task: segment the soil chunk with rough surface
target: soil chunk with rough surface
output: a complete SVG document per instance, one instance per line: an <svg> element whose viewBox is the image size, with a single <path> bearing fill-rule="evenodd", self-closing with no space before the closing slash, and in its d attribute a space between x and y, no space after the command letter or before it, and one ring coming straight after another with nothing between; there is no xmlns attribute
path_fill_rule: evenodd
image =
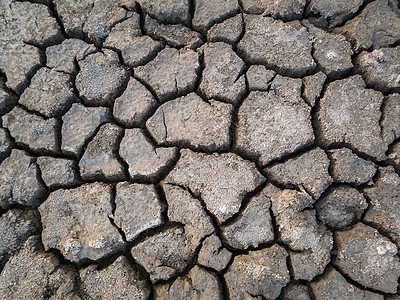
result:
<svg viewBox="0 0 400 300"><path fill-rule="evenodd" d="M66 159L60 158L56 158L48 156L42 156L37 159L37 163L39 166L41 171L41 175L45 183L49 188L53 188L67 186L72 186L78 182L76 171L76 166L73 160Z"/></svg>
<svg viewBox="0 0 400 300"><path fill-rule="evenodd" d="M25 206L38 206L41 202L46 194L46 189L43 183L39 180L38 173L38 167L34 162L34 158L29 155L25 152L20 150L15 149L11 151L11 155L2 162L0 166L0 204L1 208L6 209L14 204L19 204Z"/></svg>
<svg viewBox="0 0 400 300"><path fill-rule="evenodd" d="M279 163L265 170L272 179L288 187L295 186L300 189L304 189L308 193L315 199L318 199L322 193L326 190L333 181L329 173L330 162L325 152L321 148L316 148L289 160L283 163Z"/></svg>
<svg viewBox="0 0 400 300"><path fill-rule="evenodd" d="M155 190L154 186L150 185L140 184L135 183L131 184L127 182L122 182L117 184L116 189L115 203L116 207L113 213L113 219L116 225L123 231L128 242L134 240L138 235L146 230L150 229L162 224L162 213L164 208Z"/></svg>
<svg viewBox="0 0 400 300"><path fill-rule="evenodd" d="M123 240L117 229L112 225L108 217L112 213L111 196L111 186L101 183L93 183L83 185L77 188L66 190L62 189L52 192L48 198L39 208L40 213L43 226L42 239L44 245L46 249L54 248L60 250L64 257L72 261L77 263L90 260L97 260L114 252L122 248L123 244Z"/></svg>
<svg viewBox="0 0 400 300"><path fill-rule="evenodd" d="M120 256L109 266L104 269L99 269L97 265L92 265L80 271L80 276L83 291L92 298L96 299L97 298L120 299L133 297L133 299L144 300L149 298L150 290L144 278L135 270L131 266L128 261L124 256Z"/></svg>
<svg viewBox="0 0 400 300"><path fill-rule="evenodd" d="M96 135L89 143L86 148L84 153L79 162L80 173L82 178L86 180L104 179L111 180L121 180L125 179L124 168L118 159L117 152L118 144L123 134L123 129L113 124L107 123L101 127Z"/></svg>
<svg viewBox="0 0 400 300"><path fill-rule="evenodd" d="M337 257L335 264L347 275L353 280L364 286L386 293L397 293L398 280L400 276L400 263L397 255L398 251L397 247L387 238L383 236L374 228L358 222L355 226L344 231L339 231L335 233L335 240L337 247Z"/></svg>
<svg viewBox="0 0 400 300"><path fill-rule="evenodd" d="M230 139L230 129L233 107L229 104L211 100L208 103L194 93L188 95L168 102L160 106L150 119L146 123L146 127L159 145L164 145L176 146L189 145L196 148L206 148L209 150L225 149L229 147Z"/></svg>
<svg viewBox="0 0 400 300"><path fill-rule="evenodd" d="M383 140L381 134L380 120L381 114L380 109L383 102L383 97L382 93L371 89L367 89L361 76L357 75L349 78L335 81L329 84L324 96L320 102L321 109L316 113L320 127L321 139L326 146L338 143L344 143L349 144L356 149L379 160L385 159L386 155L387 145Z"/></svg>
<svg viewBox="0 0 400 300"><path fill-rule="evenodd" d="M0 281L0 293L4 299L22 299L27 297L31 299L39 298L44 299L50 292L57 299L77 299L73 290L75 286L74 281L75 276L74 272L62 267L60 262L54 253L49 253L45 252L41 243L39 236L31 236L24 244L20 252L11 258L5 266L1 274Z"/></svg>
<svg viewBox="0 0 400 300"><path fill-rule="evenodd" d="M261 92L257 91L251 92L240 107L238 113L238 118L236 148L241 151L251 156L257 156L260 164L265 165L274 160L281 158L313 143L314 139L314 135L311 120L310 108L301 97L301 80L287 77L277 76L272 83L271 88L269 92Z"/></svg>
<svg viewBox="0 0 400 300"><path fill-rule="evenodd" d="M157 54L156 58L144 66L137 67L135 74L139 80L144 82L150 86L155 92L160 101L164 101L173 97L180 96L193 90L196 84L197 72L200 66L198 54L192 50L186 49L179 50L172 48L165 48Z"/></svg>
<svg viewBox="0 0 400 300"><path fill-rule="evenodd" d="M55 127L57 122L55 118L50 118L46 119L40 116L28 112L20 107L16 106L12 111L2 117L2 125L9 130L11 137L14 138L16 142L28 147L33 150L40 152L53 153L58 151L58 146L56 142L56 131Z"/></svg>
<svg viewBox="0 0 400 300"><path fill-rule="evenodd" d="M128 165L128 170L131 177L136 178L147 176L150 178L155 178L161 174L175 159L177 152L176 148L158 147L153 146L148 140L141 129L135 128L133 129L126 129L122 140L120 144L119 153L121 157Z"/></svg>
<svg viewBox="0 0 400 300"><path fill-rule="evenodd" d="M260 244L264 244L272 242L274 238L274 234L272 224L270 212L271 205L270 200L268 197L268 189L266 188L258 195L252 198L246 207L234 223L222 228L222 235L226 238L229 245L234 248L243 250L250 247L257 248Z"/></svg>
<svg viewBox="0 0 400 300"><path fill-rule="evenodd" d="M242 73L245 65L238 55L234 52L229 44L219 42L217 43L210 43L204 46L204 62L205 66L199 88L201 92L209 99L212 98L221 99L235 105L244 94L246 89L245 77Z"/></svg>
<svg viewBox="0 0 400 300"><path fill-rule="evenodd" d="M278 297L282 288L290 281L289 272L286 263L286 259L288 255L286 250L278 245L258 251L253 251L246 255L239 255L235 257L233 262L224 276L228 288L229 296L233 299L245 299L250 295L261 295L267 299L274 299Z"/></svg>
<svg viewBox="0 0 400 300"><path fill-rule="evenodd" d="M77 156L80 154L85 143L89 141L96 133L99 127L108 121L109 109L102 107L88 107L75 103L67 113L62 118L63 122L61 132L62 139L61 148L63 152Z"/></svg>
<svg viewBox="0 0 400 300"><path fill-rule="evenodd" d="M382 230L395 242L398 247L400 247L400 204L399 200L400 186L400 177L391 166L379 169L379 176L375 186L365 189L364 193L370 200L370 205L364 217L364 220Z"/></svg>
<svg viewBox="0 0 400 300"><path fill-rule="evenodd" d="M217 235L211 235L204 240L201 248L199 254L198 260L198 264L206 267L211 268L217 271L222 271L228 264L231 260L232 254L230 251L223 247L221 241Z"/></svg>
<svg viewBox="0 0 400 300"><path fill-rule="evenodd" d="M338 272L334 268L329 268L325 276L315 282L311 283L311 287L314 294L317 300L328 299L336 299L353 300L357 299L364 300L384 300L384 296L379 294L368 291L362 290L346 281L346 279Z"/></svg>
<svg viewBox="0 0 400 300"><path fill-rule="evenodd" d="M269 68L273 69L281 74L297 77L303 76L314 69L316 65L311 55L312 49L312 41L313 37L308 32L298 21L289 22L285 23L279 20L275 20L272 18L253 15L245 15L245 33L238 45L238 50L247 62L254 64L264 64Z"/></svg>
<svg viewBox="0 0 400 300"><path fill-rule="evenodd" d="M155 299L165 300L186 299L214 299L218 300L223 299L221 291L221 285L216 275L198 266L195 266L190 270L186 276L178 277L174 282L165 284L160 286L156 286L155 291Z"/></svg>
<svg viewBox="0 0 400 300"><path fill-rule="evenodd" d="M373 162L365 160L359 157L355 154L348 148L342 148L338 149L329 150L328 152L332 159L331 163L332 163L331 167L332 175L335 181L354 184L358 185L370 182L375 174L377 169L377 166Z"/></svg>
<svg viewBox="0 0 400 300"><path fill-rule="evenodd" d="M363 213L368 207L368 203L364 197L360 192L353 188L345 186L337 187L327 195L321 198L317 204L315 205L319 219L331 228L339 229L344 228L350 225L355 221L359 221Z"/></svg>
<svg viewBox="0 0 400 300"><path fill-rule="evenodd" d="M238 156L230 153L224 154L210 154L198 153L187 150L181 150L181 156L176 166L169 174L165 180L166 183L181 185L189 189L196 195L202 198L206 205L208 210L217 218L218 222L222 223L232 216L237 213L246 194L253 191L266 179L259 173L254 164L244 160Z"/></svg>
<svg viewBox="0 0 400 300"><path fill-rule="evenodd" d="M87 105L107 106L111 105L117 96L121 95L121 90L126 84L129 78L126 70L121 67L117 53L110 50L104 50L104 53L96 53L88 55L86 58L78 63L80 70L76 78L76 86L79 93Z"/></svg>

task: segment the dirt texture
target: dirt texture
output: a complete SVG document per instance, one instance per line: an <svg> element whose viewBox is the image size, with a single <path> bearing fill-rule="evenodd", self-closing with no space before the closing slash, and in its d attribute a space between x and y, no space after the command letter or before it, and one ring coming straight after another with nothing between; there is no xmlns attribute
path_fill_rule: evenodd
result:
<svg viewBox="0 0 400 300"><path fill-rule="evenodd" d="M0 0L0 299L87 300L139 299L144 300L273 300L400 300L400 5L398 0Z"/></svg>

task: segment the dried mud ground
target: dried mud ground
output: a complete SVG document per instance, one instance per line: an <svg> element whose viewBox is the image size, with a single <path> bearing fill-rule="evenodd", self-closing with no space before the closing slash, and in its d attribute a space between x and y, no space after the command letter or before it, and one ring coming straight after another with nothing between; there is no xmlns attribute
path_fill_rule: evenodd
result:
<svg viewBox="0 0 400 300"><path fill-rule="evenodd" d="M135 0L0 0L0 299L166 299L399 300L400 192L400 10L398 0Z"/></svg>

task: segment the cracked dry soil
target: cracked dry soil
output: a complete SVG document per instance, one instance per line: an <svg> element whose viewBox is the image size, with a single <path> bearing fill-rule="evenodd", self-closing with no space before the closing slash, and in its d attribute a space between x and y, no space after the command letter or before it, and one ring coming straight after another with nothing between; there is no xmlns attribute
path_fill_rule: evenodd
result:
<svg viewBox="0 0 400 300"><path fill-rule="evenodd" d="M85 0L0 0L0 299L167 299L398 300L400 269L398 249L400 245L400 45L400 2L396 0Z"/></svg>

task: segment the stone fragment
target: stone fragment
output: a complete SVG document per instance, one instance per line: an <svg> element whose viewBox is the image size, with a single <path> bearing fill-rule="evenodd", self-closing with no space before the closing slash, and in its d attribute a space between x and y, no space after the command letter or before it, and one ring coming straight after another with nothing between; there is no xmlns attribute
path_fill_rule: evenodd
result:
<svg viewBox="0 0 400 300"><path fill-rule="evenodd" d="M177 278L174 282L155 287L155 299L165 300L188 299L213 299L218 300L223 299L221 291L221 285L217 277L213 274L197 266L194 266L187 275Z"/></svg>
<svg viewBox="0 0 400 300"><path fill-rule="evenodd" d="M162 49L163 45L159 42L154 40L148 36L137 36L135 30L133 34L127 34L127 29L123 27L122 28L116 27L119 25L123 25L124 22L115 26L105 41L104 44L105 47L109 47L117 49L121 51L122 58L125 64L132 68L142 65L148 62L155 57L157 53ZM125 22L127 22L131 19L129 19Z"/></svg>
<svg viewBox="0 0 400 300"><path fill-rule="evenodd" d="M112 104L116 97L117 97L121 94L121 90L125 87L129 79L129 76L126 70L121 67L117 53L110 50L105 49L103 53L96 53L88 55L84 60L78 62L80 70L76 78L76 87L79 93L88 105L101 105L106 106Z"/></svg>
<svg viewBox="0 0 400 300"><path fill-rule="evenodd" d="M318 280L310 284L312 290L316 300L329 299L358 300L383 300L385 299L383 295L360 289L353 285L347 282L345 278L338 272L334 268L329 268L325 275Z"/></svg>
<svg viewBox="0 0 400 300"><path fill-rule="evenodd" d="M380 119L381 115L380 110L383 100L383 96L380 92L365 88L365 83L360 75L356 75L349 78L332 82L328 86L324 96L320 102L320 110L317 111L317 119L319 123L321 142L326 146L338 143L345 143L350 145L359 151L374 157L379 160L385 159L387 147L382 139L381 134Z"/></svg>
<svg viewBox="0 0 400 300"><path fill-rule="evenodd" d="M377 183L372 187L365 189L365 194L370 200L370 205L368 210L364 217L364 220L376 226L381 229L400 247L400 182L400 178L393 168L394 167L388 166L390 167L380 168L379 172L379 177Z"/></svg>
<svg viewBox="0 0 400 300"><path fill-rule="evenodd" d="M96 44L96 45L100 45L109 34L113 27L117 24L131 16L132 14L129 10L132 10L134 6L134 1L130 0L126 1L122 0L111 1L107 0L92 0L89 5L92 7L89 13L87 13L87 17L82 28L84 35L90 37L88 38ZM125 10L123 6L127 7L129 9ZM65 2L69 2L68 0Z"/></svg>
<svg viewBox="0 0 400 300"><path fill-rule="evenodd" d="M116 181L126 179L124 173L124 169L118 159L118 150L119 142L123 134L123 129L113 124L108 123L101 126L97 134L89 143L86 148L84 153L79 162L80 173L82 178L85 180L96 180L103 179Z"/></svg>
<svg viewBox="0 0 400 300"><path fill-rule="evenodd" d="M365 160L359 157L355 154L349 149L345 148L341 148L339 149L333 149L328 151L328 152L332 159L331 162L331 173L335 181L345 183L349 183L358 185L366 183L371 181L377 170L377 166L373 162Z"/></svg>
<svg viewBox="0 0 400 300"><path fill-rule="evenodd" d="M41 175L47 187L52 188L71 186L77 183L78 181L75 170L75 166L74 161L68 159L60 158L56 158L48 156L41 156L37 158L37 163L39 166L41 171Z"/></svg>
<svg viewBox="0 0 400 300"><path fill-rule="evenodd" d="M303 86L304 88L302 96L309 105L313 107L314 106L316 101L320 96L325 82L327 78L327 76L322 72L318 72L317 74L304 77L303 80Z"/></svg>
<svg viewBox="0 0 400 300"><path fill-rule="evenodd" d="M390 240L378 233L376 229L358 222L357 224L350 229L343 231L337 231L335 234L335 240L338 252L335 264L339 267L341 271L355 281L364 286L386 293L397 293L398 281L400 274L400 268L399 257L397 256L398 250L395 244L391 243Z"/></svg>
<svg viewBox="0 0 400 300"><path fill-rule="evenodd" d="M290 21L302 19L306 2L305 0L283 0L277 1L267 0L268 5L264 5L265 9L262 16L270 16L276 19L280 19L284 21Z"/></svg>
<svg viewBox="0 0 400 300"><path fill-rule="evenodd" d="M266 169L267 174L274 180L279 182L289 187L291 186L295 186L299 188L304 188L314 199L318 199L322 193L326 190L333 181L328 171L330 162L325 152L321 148L316 148L289 160Z"/></svg>
<svg viewBox="0 0 400 300"><path fill-rule="evenodd" d="M400 46L393 48L383 48L375 50L371 52L362 52L356 59L356 65L361 71L365 82L367 86L385 92L400 92Z"/></svg>
<svg viewBox="0 0 400 300"><path fill-rule="evenodd" d="M250 299L254 296L262 296L267 299L276 299L280 294L282 289L290 280L289 272L286 263L286 259L288 255L285 249L277 245L272 246L272 247L256 251L252 251L245 255L239 255L235 257L233 262L224 276L228 288L230 299Z"/></svg>
<svg viewBox="0 0 400 300"><path fill-rule="evenodd" d="M235 221L235 222L227 226L222 227L222 233L228 244L234 248L243 250L250 247L257 248L260 244L271 243L274 239L274 235L270 212L271 203L268 197L268 189L264 189L260 194L252 198L247 206Z"/></svg>
<svg viewBox="0 0 400 300"><path fill-rule="evenodd" d="M7 157L11 149L11 142L10 137L6 130L4 128L0 128L0 162L5 158Z"/></svg>
<svg viewBox="0 0 400 300"><path fill-rule="evenodd" d="M290 283L282 289L282 300L311 300L310 294L307 286L302 284L294 283Z"/></svg>
<svg viewBox="0 0 400 300"><path fill-rule="evenodd" d="M189 191L177 186L167 184L163 185L166 199L168 203L168 219L172 222L178 222L185 225L185 233L186 237L194 247L197 247L205 237L211 235L215 230L211 219L204 210L199 201L192 196Z"/></svg>
<svg viewBox="0 0 400 300"><path fill-rule="evenodd" d="M12 1L2 9L2 18L0 21L0 26L2 29L0 35L0 41L14 42L16 41L45 47L51 44L57 44L63 40L62 34L55 18L51 14L47 6L34 3L24 2L18 2ZM14 61L20 62L22 60L19 59Z"/></svg>
<svg viewBox="0 0 400 300"><path fill-rule="evenodd" d="M46 50L46 65L56 71L68 73L75 76L78 71L76 67L75 62L83 60L87 55L97 52L97 50L95 46L78 39L66 39L60 44L49 47Z"/></svg>
<svg viewBox="0 0 400 300"><path fill-rule="evenodd" d="M1 216L0 217L0 271L11 256L22 247L26 240L32 235L38 234L40 231L39 213L34 210L25 211L18 209L10 209Z"/></svg>
<svg viewBox="0 0 400 300"><path fill-rule="evenodd" d="M117 183L115 201L116 207L113 218L115 223L124 233L127 241L133 241L138 235L144 231L162 224L162 215L163 208L154 188L152 185L138 184L130 184L127 182Z"/></svg>
<svg viewBox="0 0 400 300"><path fill-rule="evenodd" d="M139 264L143 266L150 275L150 279L154 283L161 280L167 280L176 274L184 271L194 258L195 254L196 246L191 244L183 228L171 228L150 237L141 243L135 246L130 250L133 257Z"/></svg>
<svg viewBox="0 0 400 300"><path fill-rule="evenodd" d="M79 299L73 291L75 286L74 279L74 272L61 266L59 261L54 253L48 253L44 252L39 236L31 236L25 243L19 253L10 258L3 270L0 279L0 293L3 299L11 300L12 299L45 299L52 295L52 299Z"/></svg>
<svg viewBox="0 0 400 300"><path fill-rule="evenodd" d="M296 77L300 77L313 70L316 65L311 55L312 47L312 37L302 25L297 21L284 23L269 17L264 17L256 15L245 15L245 33L238 45L238 50L242 57L248 62L252 64L263 64L269 69L273 69L281 74Z"/></svg>
<svg viewBox="0 0 400 300"><path fill-rule="evenodd" d="M54 248L60 250L65 258L77 263L89 260L97 260L114 252L123 247L123 240L118 231L111 223L108 217L112 212L112 193L111 186L101 183L92 183L83 185L77 188L66 190L62 189L52 192L48 198L39 208L43 227L42 236L42 240L46 250Z"/></svg>
<svg viewBox="0 0 400 300"><path fill-rule="evenodd" d="M20 95L29 84L29 81L32 76L40 67L42 63L41 51L36 47L31 45L13 42L0 42L0 46L3 50L0 56L0 68L5 74L7 78L6 84L8 88L12 89ZM18 56L18 60L14 59Z"/></svg>
<svg viewBox="0 0 400 300"><path fill-rule="evenodd" d="M245 64L236 53L232 50L232 46L225 43L219 42L217 43L210 43L205 45L203 50L204 54L204 62L205 66L199 88L201 92L208 98L222 99L223 100L231 103L236 104L245 93L246 91L245 77L243 71Z"/></svg>
<svg viewBox="0 0 400 300"><path fill-rule="evenodd" d="M3 126L9 130L10 134L15 140L17 142L29 147L30 148L35 151L52 152L57 152L58 146L56 143L56 134L55 130L56 122L55 118L45 119L39 116L27 112L19 107L15 107L12 111L2 117Z"/></svg>
<svg viewBox="0 0 400 300"><path fill-rule="evenodd" d="M363 0L358 0L349 2L345 0L329 0L331 1L323 0L311 0L309 8L310 12L315 15L318 16L316 21L320 23L323 21L326 25L326 27L332 28L338 26L342 24L348 20L354 15L355 15L363 3Z"/></svg>
<svg viewBox="0 0 400 300"><path fill-rule="evenodd" d="M144 29L147 35L148 35L154 39L159 40L165 41L170 47L179 48L185 47L194 50L202 44L201 34L186 27L184 25L178 24L169 25L160 23L156 20L147 15L145 17Z"/></svg>
<svg viewBox="0 0 400 300"><path fill-rule="evenodd" d="M317 202L315 206L319 219L324 223L331 228L338 229L344 228L350 225L355 221L359 221L365 209L369 208L366 200L360 192L353 188L345 186L340 187L336 188Z"/></svg>
<svg viewBox="0 0 400 300"><path fill-rule="evenodd" d="M259 173L254 164L244 160L237 155L232 153L218 154L211 154L197 153L186 149L182 149L180 158L176 166L165 179L165 183L177 184L185 187L189 189L196 195L201 197L205 203L208 209L217 219L221 223L225 221L237 213L246 194L254 190L266 179Z"/></svg>
<svg viewBox="0 0 400 300"><path fill-rule="evenodd" d="M310 108L301 97L301 80L280 76L276 76L272 84L269 92L261 92L257 91L251 92L239 109L236 148L241 151L249 155L258 157L260 164L265 165L274 160L279 159L304 147L311 145L314 140L314 135L311 123Z"/></svg>
<svg viewBox="0 0 400 300"><path fill-rule="evenodd" d="M371 48L375 49L384 47L388 47L399 41L399 37L398 33L400 30L400 17L389 5L387 0L378 0L370 3L363 9L361 13L351 20L347 22L344 26L338 29L338 31L345 35L348 40L352 43L353 49L356 52L360 52ZM349 1L339 0L348 5Z"/></svg>
<svg viewBox="0 0 400 300"><path fill-rule="evenodd" d="M98 128L108 120L109 109L102 107L86 107L80 104L75 103L67 113L62 117L63 123L61 132L62 140L61 148L63 152L77 156L80 154L85 143L94 136Z"/></svg>
<svg viewBox="0 0 400 300"><path fill-rule="evenodd" d="M391 144L400 137L400 94L390 94L385 100L383 107L382 116L382 120L381 122L383 138L387 144Z"/></svg>
<svg viewBox="0 0 400 300"><path fill-rule="evenodd" d="M73 88L71 80L71 76L61 72L58 72L48 68L41 68L33 77L28 88L25 89L18 102L32 111L36 111L48 117L54 117L63 115L74 100Z"/></svg>
<svg viewBox="0 0 400 300"><path fill-rule="evenodd" d="M250 92L251 91L257 90L262 91L266 91L269 89L271 81L272 81L276 74L276 72L275 71L266 69L266 67L262 65L251 65L248 70L246 74Z"/></svg>
<svg viewBox="0 0 400 300"><path fill-rule="evenodd" d="M0 204L1 208L6 209L13 204L20 204L26 206L35 206L39 205L46 193L45 187L38 179L38 170L33 157L29 156L23 151L15 149L11 151L11 155L2 162L0 166Z"/></svg>
<svg viewBox="0 0 400 300"><path fill-rule="evenodd" d="M207 34L207 38L209 42L224 42L229 44L233 44L238 42L241 36L243 29L243 19L241 14L237 14L237 15L226 20L211 27Z"/></svg>
<svg viewBox="0 0 400 300"><path fill-rule="evenodd" d="M337 34L329 33L310 24L307 24L308 32L314 36L313 50L313 57L322 70L328 77L337 79L343 76L353 68L352 58L353 52L350 44L343 35Z"/></svg>
<svg viewBox="0 0 400 300"><path fill-rule="evenodd" d="M200 67L198 54L192 50L186 49L179 50L172 48L166 48L159 52L155 59L148 63L147 65L138 67L135 70L135 74L139 80L143 81L151 86L161 101L165 101L172 97L175 98L187 93L194 89L196 83L197 75L196 75Z"/></svg>
<svg viewBox="0 0 400 300"><path fill-rule="evenodd" d="M164 0L160 1L156 0L137 0L143 10L153 18L158 19L162 23L173 23L171 24L181 23L186 25L190 25L189 0Z"/></svg>
<svg viewBox="0 0 400 300"><path fill-rule="evenodd" d="M148 299L150 292L150 288L143 277L135 270L131 266L128 261L124 256L120 256L109 266L103 269L99 269L98 265L92 265L80 271L81 286L84 293L92 299L128 299L128 298L140 300Z"/></svg>
<svg viewBox="0 0 400 300"><path fill-rule="evenodd" d="M175 159L177 152L176 148L158 148L153 146L146 138L141 129L136 128L132 129L126 129L125 134L120 144L119 155L125 160L129 167L129 173L132 178L136 178L146 176L154 179L160 175Z"/></svg>
<svg viewBox="0 0 400 300"><path fill-rule="evenodd" d="M219 237L215 235L211 235L204 240L198 256L198 264L206 267L211 268L219 272L226 268L232 257L232 253L228 250L224 248Z"/></svg>
<svg viewBox="0 0 400 300"><path fill-rule="evenodd" d="M134 78L130 78L126 89L120 97L116 99L114 103L113 114L116 119L126 127L141 126L148 116L153 111L157 104L157 102L152 95L146 88L146 87Z"/></svg>
<svg viewBox="0 0 400 300"><path fill-rule="evenodd" d="M206 102L194 93L190 93L189 95L167 102L159 107L150 119L146 123L147 128L158 144L163 145L171 145L175 146L188 145L197 148L206 148L209 150L214 150L225 149L229 147L230 139L230 128L233 109L232 105L212 100Z"/></svg>
<svg viewBox="0 0 400 300"><path fill-rule="evenodd" d="M314 201L307 193L293 190L287 190L281 191L275 188L269 194L271 195L272 211L275 217L279 232L281 241L289 246L292 251L289 251L293 275L296 280L300 279L310 281L316 276L323 273L324 269L330 260L330 252L333 246L333 242L332 235L324 226L317 223L315 210L311 209L305 209L312 205Z"/></svg>
<svg viewBox="0 0 400 300"><path fill-rule="evenodd" d="M205 35L208 29L214 24L234 15L240 10L237 0L216 0L212 2L205 0L197 0L195 3L195 8L194 15L192 20L192 24L193 28L201 32Z"/></svg>

